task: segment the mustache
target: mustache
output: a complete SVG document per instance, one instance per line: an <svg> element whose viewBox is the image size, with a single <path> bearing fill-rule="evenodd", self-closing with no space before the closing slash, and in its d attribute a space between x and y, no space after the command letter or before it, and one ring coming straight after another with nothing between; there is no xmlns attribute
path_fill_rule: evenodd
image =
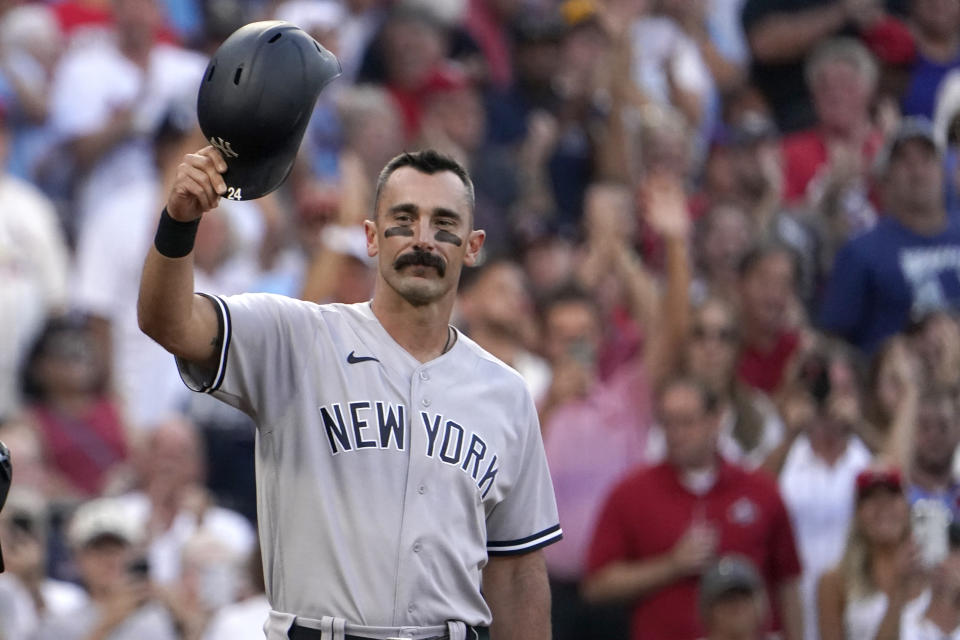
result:
<svg viewBox="0 0 960 640"><path fill-rule="evenodd" d="M438 255L415 248L412 252L401 255L395 261L393 266L397 271L407 266L413 266L417 265L422 266L432 267L436 269L441 278L445 275L445 262Z"/></svg>

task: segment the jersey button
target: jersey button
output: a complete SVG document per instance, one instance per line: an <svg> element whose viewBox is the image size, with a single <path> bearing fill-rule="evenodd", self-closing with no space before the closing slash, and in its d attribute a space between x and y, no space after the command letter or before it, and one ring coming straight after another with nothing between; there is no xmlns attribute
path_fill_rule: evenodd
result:
<svg viewBox="0 0 960 640"><path fill-rule="evenodd" d="M419 494L423 495L426 491L426 489L425 485L420 485L417 490Z"/></svg>
<svg viewBox="0 0 960 640"><path fill-rule="evenodd" d="M415 553L419 553L421 551L422 547L421 543L418 542L413 545L412 549Z"/></svg>
<svg viewBox="0 0 960 640"><path fill-rule="evenodd" d="M423 398L421 401L422 406L427 407L431 406L431 400L428 398Z"/></svg>
<svg viewBox="0 0 960 640"><path fill-rule="evenodd" d="M415 611L416 610L416 606L414 603L410 603L407 608L408 612L411 613Z"/></svg>
<svg viewBox="0 0 960 640"><path fill-rule="evenodd" d="M425 370L421 370L419 374L420 379L424 381L426 381L430 379L429 373Z"/></svg>

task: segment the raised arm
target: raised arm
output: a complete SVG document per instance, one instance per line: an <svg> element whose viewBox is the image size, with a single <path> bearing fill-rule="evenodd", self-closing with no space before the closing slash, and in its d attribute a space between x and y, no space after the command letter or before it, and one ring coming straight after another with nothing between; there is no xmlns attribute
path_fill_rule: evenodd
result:
<svg viewBox="0 0 960 640"><path fill-rule="evenodd" d="M148 251L141 279L138 303L138 320L141 330L174 355L191 362L204 363L214 357L219 335L217 315L210 301L193 293L193 237L202 214L216 207L226 187L220 174L226 170L226 163L216 149L208 146L196 153L186 155L179 167L167 201L166 214L161 219L156 242Z"/></svg>

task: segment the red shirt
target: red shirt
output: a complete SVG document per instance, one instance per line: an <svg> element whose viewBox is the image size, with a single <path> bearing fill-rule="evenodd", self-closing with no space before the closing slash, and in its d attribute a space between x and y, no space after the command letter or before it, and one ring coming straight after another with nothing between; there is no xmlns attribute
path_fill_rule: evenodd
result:
<svg viewBox="0 0 960 640"><path fill-rule="evenodd" d="M746 344L741 353L738 365L738 378L747 384L768 394L774 393L780 386L786 366L799 345L799 334L792 332L784 332L779 337L773 348L768 351L762 351Z"/></svg>
<svg viewBox="0 0 960 640"><path fill-rule="evenodd" d="M94 404L80 417L67 416L42 406L33 406L33 412L40 429L48 459L52 464L77 491L85 495L94 496L101 492L107 474L115 464L126 459L127 451L125 432L119 413L115 405L108 400L102 399Z"/></svg>
<svg viewBox="0 0 960 640"><path fill-rule="evenodd" d="M666 463L634 472L618 484L608 498L595 531L588 560L588 573L593 574L614 562L648 560L669 552L685 533L697 515L716 528L719 535L719 553L741 553L751 560L764 578L768 593L775 593L778 586L799 576L801 568L788 515L773 478L764 472L751 472L720 460L715 484L704 496L697 496L683 486L673 466ZM698 578L690 577L662 588L637 601L632 612L632 640L693 640L704 635L698 614ZM772 607L774 628L780 628L778 607Z"/></svg>
<svg viewBox="0 0 960 640"><path fill-rule="evenodd" d="M813 128L786 136L782 142L782 149L784 173L784 198L787 203L806 203L808 185L823 170L828 166L828 157L827 142L822 129ZM861 153L866 168L870 167L874 157L883 144L883 136L880 130L874 130L867 137L862 146Z"/></svg>

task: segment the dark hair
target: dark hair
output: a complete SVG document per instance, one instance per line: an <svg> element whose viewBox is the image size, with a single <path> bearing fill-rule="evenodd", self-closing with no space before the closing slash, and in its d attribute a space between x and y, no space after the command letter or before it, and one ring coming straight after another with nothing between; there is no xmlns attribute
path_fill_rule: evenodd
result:
<svg viewBox="0 0 960 640"><path fill-rule="evenodd" d="M669 376L660 383L656 391L656 403L658 407L666 393L676 387L683 387L695 390L700 397L702 406L705 413L710 414L714 413L719 407L719 396L698 378L692 375L682 373Z"/></svg>
<svg viewBox="0 0 960 640"><path fill-rule="evenodd" d="M742 257L738 266L739 277L743 278L753 271L760 262L768 257L781 254L786 256L790 261L795 285L799 278L800 268L798 256L795 249L785 243L775 240L766 240L754 244Z"/></svg>
<svg viewBox="0 0 960 640"><path fill-rule="evenodd" d="M551 310L559 305L571 303L576 304L582 304L589 307L599 320L601 314L599 305L590 292L574 282L568 282L559 286L537 301L538 314L544 323Z"/></svg>
<svg viewBox="0 0 960 640"><path fill-rule="evenodd" d="M447 171L456 175L462 182L466 190L469 207L472 213L475 203L474 186L465 168L454 159L433 149L427 149L419 151L402 153L389 161L380 173L377 180L373 206L373 217L375 218L383 188L392 173L403 167L410 167L424 174L431 175Z"/></svg>
<svg viewBox="0 0 960 640"><path fill-rule="evenodd" d="M43 402L47 396L46 387L36 368L38 361L47 354L54 340L62 336L88 341L91 347L96 349L95 339L91 331L89 317L82 314L71 313L65 315L53 316L48 319L44 327L31 346L20 370L21 391L25 399L32 402ZM108 372L100 367L101 371L94 382L92 391L97 394L106 393L108 381Z"/></svg>
<svg viewBox="0 0 960 640"><path fill-rule="evenodd" d="M486 255L482 261L470 269L465 269L461 272L460 283L458 289L459 292L466 293L475 286L482 281L485 276L493 271L498 267L503 266L513 267L522 269L522 266L512 257L504 253L498 253L493 255Z"/></svg>

